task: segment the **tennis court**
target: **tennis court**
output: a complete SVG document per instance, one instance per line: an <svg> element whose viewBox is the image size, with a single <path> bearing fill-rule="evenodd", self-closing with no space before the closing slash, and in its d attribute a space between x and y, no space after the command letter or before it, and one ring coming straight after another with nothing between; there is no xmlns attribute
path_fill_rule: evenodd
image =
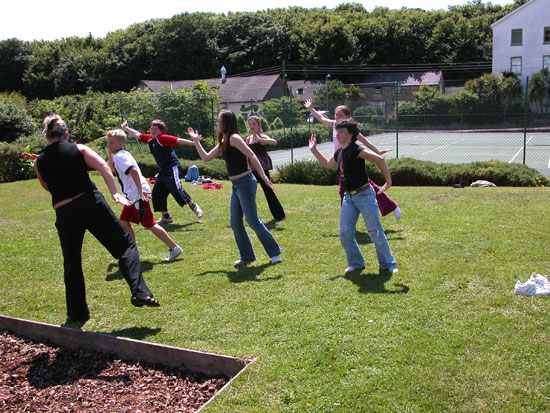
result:
<svg viewBox="0 0 550 413"><path fill-rule="evenodd" d="M523 163L524 157L524 139L525 141L525 162L528 166L538 170L548 176L550 172L550 131L493 131L489 132L471 131L404 131L397 134L395 132L372 135L367 138L379 149L392 148L391 152L384 155L386 159L405 157L441 163L466 163L476 161L498 160L502 162L515 163ZM290 150L279 150L270 152L275 168L289 163L303 160L314 159L307 146ZM326 156L333 156L333 144L329 142L318 145L319 150Z"/></svg>

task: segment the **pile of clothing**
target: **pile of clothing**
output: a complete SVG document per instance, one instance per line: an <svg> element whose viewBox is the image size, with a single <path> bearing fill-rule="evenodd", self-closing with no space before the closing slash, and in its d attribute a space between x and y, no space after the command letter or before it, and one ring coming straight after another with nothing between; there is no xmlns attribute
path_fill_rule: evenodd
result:
<svg viewBox="0 0 550 413"><path fill-rule="evenodd" d="M550 295L550 282L547 275L543 275L533 272L528 280L525 283L521 283L519 279L516 284L514 289L514 293L517 294L529 296L539 296Z"/></svg>

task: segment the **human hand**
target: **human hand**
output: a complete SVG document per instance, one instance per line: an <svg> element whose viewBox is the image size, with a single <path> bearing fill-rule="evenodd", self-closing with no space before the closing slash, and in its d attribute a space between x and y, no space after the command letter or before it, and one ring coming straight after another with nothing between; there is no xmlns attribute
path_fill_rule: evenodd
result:
<svg viewBox="0 0 550 413"><path fill-rule="evenodd" d="M381 155L385 154L386 153L390 152L394 149L388 148L390 149L385 149L379 150L378 154Z"/></svg>
<svg viewBox="0 0 550 413"><path fill-rule="evenodd" d="M312 99L310 98L311 99L306 99L305 103L304 101L304 106L309 110L312 105Z"/></svg>
<svg viewBox="0 0 550 413"><path fill-rule="evenodd" d="M116 202L114 203L120 204L124 206L130 206L131 204L129 200L125 197L122 195L118 193L116 193L112 195L113 199Z"/></svg>
<svg viewBox="0 0 550 413"><path fill-rule="evenodd" d="M127 126L127 122L128 124L127 120L124 120L120 125L122 129L125 129Z"/></svg>
<svg viewBox="0 0 550 413"><path fill-rule="evenodd" d="M387 182L387 180L381 188L380 186L379 192L378 190L377 195L379 195L384 192L391 187L391 182Z"/></svg>
<svg viewBox="0 0 550 413"><path fill-rule="evenodd" d="M26 152L22 152L21 155L22 156L27 159L33 160L33 161L37 159L38 155L37 154L33 154Z"/></svg>
<svg viewBox="0 0 550 413"><path fill-rule="evenodd" d="M202 140L202 135L199 135L197 130L195 130L190 127L188 128L188 132L189 136L194 140L192 141L198 140L198 141Z"/></svg>
<svg viewBox="0 0 550 413"><path fill-rule="evenodd" d="M310 151L312 151L316 149L316 143L317 145L316 138L316 134L312 134L309 140L309 147Z"/></svg>

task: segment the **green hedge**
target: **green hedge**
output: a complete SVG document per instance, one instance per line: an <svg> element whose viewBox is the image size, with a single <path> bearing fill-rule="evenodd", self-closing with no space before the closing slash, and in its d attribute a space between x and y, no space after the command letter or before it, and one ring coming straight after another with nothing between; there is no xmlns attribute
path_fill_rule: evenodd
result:
<svg viewBox="0 0 550 413"><path fill-rule="evenodd" d="M421 161L409 158L389 159L388 164L391 172L393 185L402 186L448 186L459 184L466 186L477 180L486 180L492 182L498 186L516 186L520 187L533 186L548 186L549 180L537 171L522 164L511 164L498 161L476 162L465 164L442 164L426 161ZM317 161L301 161L278 169L274 178L277 182L325 185L334 185L338 183L336 169L324 169ZM384 179L382 174L375 164L367 162L367 170L370 178L378 184L382 184Z"/></svg>

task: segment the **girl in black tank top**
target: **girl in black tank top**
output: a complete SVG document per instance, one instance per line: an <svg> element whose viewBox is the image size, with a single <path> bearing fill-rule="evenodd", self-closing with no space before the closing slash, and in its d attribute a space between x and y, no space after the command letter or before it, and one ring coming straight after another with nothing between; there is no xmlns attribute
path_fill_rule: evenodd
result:
<svg viewBox="0 0 550 413"><path fill-rule="evenodd" d="M267 228L258 218L255 199L257 183L256 179L251 173L248 161L260 174L260 178L273 190L272 184L262 168L256 156L239 135L236 118L233 112L223 109L218 116L218 129L217 144L211 151L206 152L200 142L203 136L191 128L187 129L202 160L207 162L221 155L225 160L229 178L233 184L230 202L230 221L239 251L240 258L234 262L234 266L246 265L256 259L250 240L244 227L243 215L260 240L273 264L279 263L281 249Z"/></svg>

